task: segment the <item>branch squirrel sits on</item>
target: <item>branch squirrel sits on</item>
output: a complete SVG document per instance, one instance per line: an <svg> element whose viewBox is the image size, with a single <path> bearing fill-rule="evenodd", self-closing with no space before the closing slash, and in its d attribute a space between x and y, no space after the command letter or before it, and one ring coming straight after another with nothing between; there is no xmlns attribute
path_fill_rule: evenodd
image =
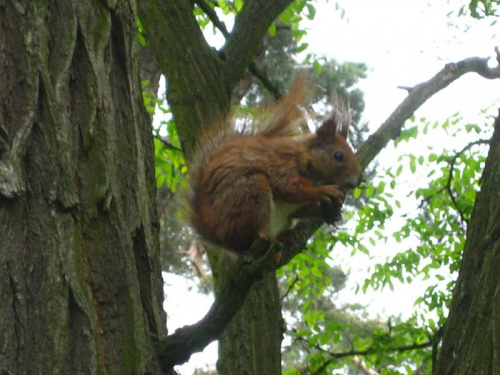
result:
<svg viewBox="0 0 500 375"><path fill-rule="evenodd" d="M309 94L305 88L305 76L301 73L293 83L289 93L274 106L264 112L261 120L255 121L250 132L237 131L234 118L228 117L212 125L202 135L190 169L190 223L205 240L239 254L248 250L257 238L277 239L291 228L294 219L321 218L330 224L339 219L344 196L344 189L357 187L360 175L360 165L351 148L346 141L349 124L345 120L349 115L338 110L312 134L299 134L299 123L304 121L304 116L299 107L307 105Z"/></svg>

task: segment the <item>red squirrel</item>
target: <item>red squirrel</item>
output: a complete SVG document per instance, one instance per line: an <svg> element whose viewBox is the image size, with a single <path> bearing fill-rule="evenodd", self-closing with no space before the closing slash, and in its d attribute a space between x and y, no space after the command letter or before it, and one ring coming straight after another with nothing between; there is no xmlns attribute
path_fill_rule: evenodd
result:
<svg viewBox="0 0 500 375"><path fill-rule="evenodd" d="M191 167L190 223L205 240L240 254L249 249L254 240L261 238L275 239L291 228L293 219L321 218L330 223L339 219L345 189L357 187L361 166L346 140L348 126L342 127L341 115L337 114L324 121L315 133L297 135L298 124L304 117L299 107L306 103L308 95L304 87L305 79L300 77L294 83L288 94L269 110L265 111L260 129L246 134L236 131L234 121L228 118L211 127L202 137Z"/></svg>

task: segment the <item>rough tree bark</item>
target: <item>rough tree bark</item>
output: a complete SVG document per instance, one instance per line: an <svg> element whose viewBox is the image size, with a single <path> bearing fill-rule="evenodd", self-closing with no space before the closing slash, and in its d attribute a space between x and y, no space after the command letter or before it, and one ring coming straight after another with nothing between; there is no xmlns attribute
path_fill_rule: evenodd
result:
<svg viewBox="0 0 500 375"><path fill-rule="evenodd" d="M232 318L230 323L224 331L219 340L219 358L217 364L217 369L220 374L281 374L281 342L285 328L281 313L281 305L277 281L275 272L269 272L253 285L248 292L241 308ZM212 252L209 256L211 264L218 265L212 268L214 272L214 278L217 282L216 286L216 295L220 292L222 277L218 273L221 265L232 265L235 260L223 258L227 255L220 252Z"/></svg>
<svg viewBox="0 0 500 375"><path fill-rule="evenodd" d="M83 2L78 0L24 1L0 1L0 374L160 374L153 344L166 335L161 274L158 259L157 217L155 211L153 149L149 120L142 103L138 66L135 2L126 0Z"/></svg>
<svg viewBox="0 0 500 375"><path fill-rule="evenodd" d="M490 142L490 148L483 174L481 190L477 196L467 232L467 240L464 251L461 267L453 296L452 304L445 330L441 352L433 374L442 375L491 374L500 374L500 207L500 113L496 120L494 134Z"/></svg>

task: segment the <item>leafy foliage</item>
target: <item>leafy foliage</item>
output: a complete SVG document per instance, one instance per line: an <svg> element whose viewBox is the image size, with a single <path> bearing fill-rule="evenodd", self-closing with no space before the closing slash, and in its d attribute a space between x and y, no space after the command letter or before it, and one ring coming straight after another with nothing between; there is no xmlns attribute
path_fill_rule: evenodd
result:
<svg viewBox="0 0 500 375"><path fill-rule="evenodd" d="M288 286L285 302L293 307L293 328L284 355L287 366L285 374L328 374L348 368L348 374L358 374L360 364L381 374L430 373L436 356L451 299L454 282L458 274L467 223L471 215L476 193L480 187L480 180L487 150L487 139L491 134L491 120L484 113L485 123L479 125L464 122L458 114L442 123L432 123L425 119L411 120L395 143L398 149L405 150L410 141L428 136L447 137L457 145L451 149L432 147L410 153L402 152L396 164L387 169L385 175L379 174L373 182L356 191L355 196L365 196L366 204L354 214L353 222L357 226L333 233L319 233L309 245L310 251L295 258L282 274ZM357 287L357 292L377 291L387 287L391 290L402 284L423 283L428 287L415 302L415 311L408 319L391 318L386 324L378 319L369 319L361 306L336 306L334 302L336 293L343 284L334 284L332 275L325 271L335 263L330 254L332 243L340 244L366 255L377 254L384 245L404 249L369 267L365 281ZM407 191L402 191L402 181L419 176L420 183Z"/></svg>
<svg viewBox="0 0 500 375"><path fill-rule="evenodd" d="M183 178L187 171L175 125L165 101L157 98L155 94L149 91L143 91L143 101L148 113L153 116L157 110L162 119L157 126L153 128L155 152L155 170L157 189L166 186L174 194L180 185L185 186L186 182ZM146 81L142 83L143 87L147 87L150 83Z"/></svg>
<svg viewBox="0 0 500 375"><path fill-rule="evenodd" d="M499 7L500 1L496 0L471 0L468 6L468 10L473 18L481 18L491 16L499 16ZM459 15L465 14L465 7L461 7Z"/></svg>

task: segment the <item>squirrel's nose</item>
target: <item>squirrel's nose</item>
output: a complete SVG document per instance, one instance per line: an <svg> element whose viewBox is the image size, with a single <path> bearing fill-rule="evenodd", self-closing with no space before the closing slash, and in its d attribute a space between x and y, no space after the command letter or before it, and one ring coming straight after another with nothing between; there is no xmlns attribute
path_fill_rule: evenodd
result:
<svg viewBox="0 0 500 375"><path fill-rule="evenodd" d="M357 187L361 182L361 177L354 177L348 181L347 180L343 187L343 188L348 189L353 189Z"/></svg>
<svg viewBox="0 0 500 375"><path fill-rule="evenodd" d="M353 189L357 187L357 181L356 183L352 182L349 182L345 184L345 188L348 189Z"/></svg>

